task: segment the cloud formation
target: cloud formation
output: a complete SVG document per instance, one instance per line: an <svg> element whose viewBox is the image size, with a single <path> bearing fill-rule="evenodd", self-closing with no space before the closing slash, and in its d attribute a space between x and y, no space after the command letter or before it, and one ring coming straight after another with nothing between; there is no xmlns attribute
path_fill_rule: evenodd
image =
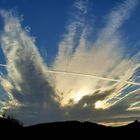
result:
<svg viewBox="0 0 140 140"><path fill-rule="evenodd" d="M58 53L52 67L48 67L39 53L38 49L35 44L35 41L26 30L22 28L20 19L12 14L12 12L1 11L0 12L4 19L4 30L1 36L1 45L5 55L7 75L0 75L0 94L4 93L7 95L6 99L2 98L0 102L1 112L5 111L6 113L11 114L22 121L27 125L32 124L49 121L56 121L77 119L80 120L86 120L103 123L118 121L130 121L134 119L139 119L140 101L139 103L140 95L139 97L140 89L138 85L129 84L125 81L136 82L140 82L139 72L140 64L138 60L140 55L136 53L132 55L125 53L125 45L121 37L119 30L123 23L128 19L138 3L138 0L126 0L112 11L107 18L108 19L104 28L100 30L95 41L93 42L88 39L91 34L92 27L87 23L86 16L88 13L88 1L77 0L72 7L73 11L72 17L66 29L66 33L63 35L63 39L60 41ZM117 79L119 81L106 81L102 79L69 74L66 73L80 73L113 79ZM61 73L48 72L52 70L63 72Z"/></svg>

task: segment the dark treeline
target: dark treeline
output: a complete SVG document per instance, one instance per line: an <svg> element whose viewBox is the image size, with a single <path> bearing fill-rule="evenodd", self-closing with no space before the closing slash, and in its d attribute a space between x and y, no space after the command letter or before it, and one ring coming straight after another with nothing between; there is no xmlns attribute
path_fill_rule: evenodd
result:
<svg viewBox="0 0 140 140"><path fill-rule="evenodd" d="M94 123L88 122L71 121L60 122L46 123L39 124L31 126L25 127L24 127L22 122L18 120L17 120L10 116L8 116L2 115L4 116L0 118L0 128L13 128L24 129L22 128L27 129L39 129L37 128L42 129L113 129L130 128L136 128L140 129L140 122L137 120L127 125L123 126L116 127L110 126L106 126Z"/></svg>

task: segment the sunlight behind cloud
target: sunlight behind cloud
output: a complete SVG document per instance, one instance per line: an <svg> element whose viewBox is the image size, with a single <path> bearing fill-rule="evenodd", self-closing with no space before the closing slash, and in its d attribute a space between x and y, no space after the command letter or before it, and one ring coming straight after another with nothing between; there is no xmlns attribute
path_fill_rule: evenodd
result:
<svg viewBox="0 0 140 140"><path fill-rule="evenodd" d="M102 109L104 105L103 101L100 101L100 100L95 103L95 108L98 109Z"/></svg>

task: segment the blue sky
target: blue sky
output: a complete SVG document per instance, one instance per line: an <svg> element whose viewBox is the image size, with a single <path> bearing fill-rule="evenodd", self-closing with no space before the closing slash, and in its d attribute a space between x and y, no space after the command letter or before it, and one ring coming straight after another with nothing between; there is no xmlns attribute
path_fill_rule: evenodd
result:
<svg viewBox="0 0 140 140"><path fill-rule="evenodd" d="M0 3L0 8L3 9L15 9L15 10L18 14L19 15L23 15L24 19L22 23L23 27L29 26L31 28L30 33L32 36L36 37L36 43L39 48L42 48L41 52L47 51L47 53L46 54L42 53L48 60L52 61L57 52L58 44L62 37L62 35L65 31L65 28L68 22L70 17L71 7L74 1L74 0L38 0L37 1L31 0L1 0ZM99 30L103 27L105 21L103 20L110 11L117 5L124 1L125 0L108 0L105 2L102 0L89 0L89 18L93 18L92 21L94 23L93 26L95 26L95 32ZM122 35L123 35L125 40L129 41L128 47L132 48L131 47L131 43L132 44L139 40L140 35L140 30L139 26L140 20L139 16L140 10L140 5L138 5L136 10L132 13L132 17L127 21L124 24L121 28ZM0 20L0 30L2 31L3 20ZM2 58L1 58L0 62L4 62ZM1 52L0 55L2 55Z"/></svg>

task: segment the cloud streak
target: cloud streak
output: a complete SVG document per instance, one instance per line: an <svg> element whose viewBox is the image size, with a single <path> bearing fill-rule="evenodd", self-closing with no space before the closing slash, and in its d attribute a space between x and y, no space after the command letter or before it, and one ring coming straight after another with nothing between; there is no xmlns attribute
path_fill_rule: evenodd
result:
<svg viewBox="0 0 140 140"><path fill-rule="evenodd" d="M119 79L113 79L105 77L100 77L93 75L80 73L72 72L61 71L51 70L46 71L49 73L58 74L65 74L79 76L84 76L89 77L95 79L103 80L106 81L117 82L121 82L121 80ZM140 86L140 83L127 81L124 81L124 83L132 85Z"/></svg>

